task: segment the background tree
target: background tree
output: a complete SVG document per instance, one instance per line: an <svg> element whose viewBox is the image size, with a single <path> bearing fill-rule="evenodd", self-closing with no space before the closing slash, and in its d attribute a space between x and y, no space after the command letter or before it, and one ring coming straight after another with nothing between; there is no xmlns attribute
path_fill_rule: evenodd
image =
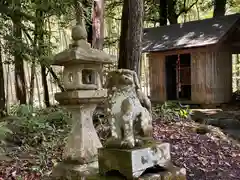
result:
<svg viewBox="0 0 240 180"><path fill-rule="evenodd" d="M3 64L2 55L2 51L1 42L0 44L0 118L3 117L6 110L6 106L5 101L6 103L5 96L5 89L4 80L5 82L4 77Z"/></svg>
<svg viewBox="0 0 240 180"><path fill-rule="evenodd" d="M93 26L92 17L93 9L93 5L92 1L88 0L82 0L84 1L80 1L83 7L84 15L85 19L85 23L87 34L87 39L88 43L90 43L92 47L93 35ZM75 11L76 9L76 4L75 6Z"/></svg>
<svg viewBox="0 0 240 180"><path fill-rule="evenodd" d="M103 49L104 33L104 0L94 0L93 7L92 17L93 27L93 38L92 47L98 49Z"/></svg>
<svg viewBox="0 0 240 180"><path fill-rule="evenodd" d="M225 0L214 0L214 12L213 16L215 17L220 16L224 16L225 14L225 9L227 1Z"/></svg>
<svg viewBox="0 0 240 180"><path fill-rule="evenodd" d="M140 74L140 70L141 50L142 37L143 25L143 1L135 0L124 0L123 8L122 13L121 27L120 46L119 55L118 68L123 68L130 69L136 71L138 75Z"/></svg>
<svg viewBox="0 0 240 180"><path fill-rule="evenodd" d="M20 104L26 104L26 84L25 80L24 63L22 55L21 44L20 46L22 39L21 20L21 15L18 14L21 8L21 1L19 0L13 1L14 4L13 5L15 13L16 14L12 17L13 25L13 34L16 41L17 42L14 47L14 54L15 72L15 80L16 94L18 101L19 99Z"/></svg>
<svg viewBox="0 0 240 180"><path fill-rule="evenodd" d="M160 21L160 26L167 25L168 11L167 4L167 0L160 0L159 11L160 9L160 20L159 23Z"/></svg>
<svg viewBox="0 0 240 180"><path fill-rule="evenodd" d="M44 61L45 59L41 57L45 57L46 55L46 50L44 41L45 39L44 33L45 35L44 26L45 28L44 19L45 19L44 14L45 13L43 8L44 6L43 0L38 0L36 4L36 15L35 32L35 36L38 46L38 53L41 59L40 60L41 70L42 82L44 97L44 102L46 106L46 107L50 107L49 94L47 79L47 75L46 71L47 69Z"/></svg>
<svg viewBox="0 0 240 180"><path fill-rule="evenodd" d="M50 81L51 75L55 84L57 84L61 91L65 91L60 78L59 73L50 66L53 55L69 45L70 41L68 31L72 25L71 22L75 19L74 12L74 5L73 0L57 0L45 1L41 0L33 1L19 0L12 2L5 0L0 0L0 15L1 21L0 30L0 36L2 44L3 63L3 68L11 68L9 70L5 69L5 74L10 72L14 66L13 72L17 75L13 78L5 79L5 83L10 79L12 85L16 78L16 83L10 87L5 87L5 92L12 94L5 96L11 98L13 101L22 99L20 103L25 103L28 96L29 98L28 104L33 104L36 99L34 89L38 94L43 93L44 102L48 102L48 92L52 92L52 84ZM103 3L106 10L103 14L103 7L101 15L105 14L105 30L106 36L104 44L104 48L109 53L117 56L120 50L119 63L119 67L134 69L139 72L139 63L140 55L136 55L142 50L135 45L135 38L140 31L128 30L135 28L132 26L138 26L135 19L138 4L134 4L132 8L129 0L123 9L123 0L108 0ZM152 27L162 25L184 22L212 17L214 13L214 8L216 11L218 1L210 0L207 1L201 0L144 0L144 27ZM89 42L94 39L92 23L92 14L97 14L94 10L92 0L83 0L84 9L86 20ZM239 0L228 0L225 6L226 14L239 12ZM16 86L17 94L11 89ZM67 39L64 46L62 38ZM31 70L25 67L31 65ZM123 12L122 21L121 20L121 12ZM40 10L43 15L38 15ZM43 79L36 78L36 75ZM17 96L17 98L12 98L12 96ZM42 102L42 97L38 98ZM4 75L8 77L9 73ZM14 23L14 32L13 29L13 21ZM61 32L64 32L64 37L63 36ZM58 30L55 26L59 26ZM45 105L49 106L49 102ZM98 47L93 44L93 47ZM53 99L50 94L50 99ZM24 63L25 69L23 67Z"/></svg>
<svg viewBox="0 0 240 180"><path fill-rule="evenodd" d="M178 23L178 18L183 14L187 14L192 8L192 7L198 3L198 0L193 1L192 3L192 1L182 0L184 1L180 0L170 0L166 1L168 2L168 19L170 23L170 24L174 24Z"/></svg>

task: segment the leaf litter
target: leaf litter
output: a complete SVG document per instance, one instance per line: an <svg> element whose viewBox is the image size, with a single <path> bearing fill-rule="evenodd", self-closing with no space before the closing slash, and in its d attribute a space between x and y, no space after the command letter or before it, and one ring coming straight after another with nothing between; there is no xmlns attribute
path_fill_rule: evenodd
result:
<svg viewBox="0 0 240 180"><path fill-rule="evenodd" d="M154 123L154 138L171 144L171 154L173 163L178 166L186 168L187 172L187 180L240 180L240 152L239 143L233 140L228 137L217 128L209 126L211 130L209 133L203 134L199 134L195 132L195 128L199 126L199 125L193 122L165 122L157 119Z"/></svg>
<svg viewBox="0 0 240 180"><path fill-rule="evenodd" d="M197 134L194 130L198 125L192 122L166 122L158 120L154 121L154 138L161 141L171 143L171 154L173 163L177 166L186 168L187 172L187 180L240 180L240 150L238 142L232 141L217 128L211 127L211 131L206 134ZM51 171L56 162L61 161L63 145L58 145L60 146L47 149L40 146L37 148L12 148L11 151L8 149L7 159L0 159L0 180L38 180L51 173Z"/></svg>

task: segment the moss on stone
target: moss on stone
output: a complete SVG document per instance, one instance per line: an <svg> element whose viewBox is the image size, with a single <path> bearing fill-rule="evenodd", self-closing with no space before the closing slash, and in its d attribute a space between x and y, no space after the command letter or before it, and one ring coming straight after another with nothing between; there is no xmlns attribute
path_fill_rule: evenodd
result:
<svg viewBox="0 0 240 180"><path fill-rule="evenodd" d="M154 140L153 138L140 138L141 142L142 141L141 145L137 146L136 149L143 148L147 148L151 147L152 148L156 148L157 146L158 145L162 143L162 142Z"/></svg>

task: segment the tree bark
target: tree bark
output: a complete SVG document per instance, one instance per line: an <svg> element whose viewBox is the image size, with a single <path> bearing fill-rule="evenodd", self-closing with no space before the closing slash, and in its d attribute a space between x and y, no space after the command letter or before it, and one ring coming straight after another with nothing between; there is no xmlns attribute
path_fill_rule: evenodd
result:
<svg viewBox="0 0 240 180"><path fill-rule="evenodd" d="M20 103L21 104L26 104L26 84L25 79L24 64L23 57L22 59L20 47L15 47L14 57L15 69L15 81L16 95L17 99ZM21 20L20 16L16 16L14 17L13 18L13 33L15 38L20 42L22 39L22 33L20 25L21 21ZM15 1L15 5L16 9L20 9L21 4L20 0L16 0L18 1Z"/></svg>
<svg viewBox="0 0 240 180"><path fill-rule="evenodd" d="M172 24L177 24L178 22L178 14L176 12L176 0L168 0L168 5L167 3L168 9L168 19L171 25Z"/></svg>
<svg viewBox="0 0 240 180"><path fill-rule="evenodd" d="M41 9L37 9L36 12L37 21L36 22L36 33L38 45L38 49L39 53L40 56L44 56L46 52L44 46L44 28L43 30L44 24L44 13ZM46 106L46 107L50 107L49 93L48 89L47 78L46 69L46 65L42 60L41 63L41 70L42 82L44 97L44 102ZM42 1L40 1L40 6L41 8Z"/></svg>
<svg viewBox="0 0 240 180"><path fill-rule="evenodd" d="M36 62L35 62L37 58L38 57L33 56L36 57L32 60L31 71L30 86L29 104L33 106L34 96L35 83L34 80L35 82L36 66ZM37 47L37 43L38 33L37 22L35 25L35 28L34 41L32 41L32 44L35 50L38 52ZM36 14L37 16L37 12L36 10Z"/></svg>
<svg viewBox="0 0 240 180"><path fill-rule="evenodd" d="M46 107L50 107L49 93L48 88L47 80L46 67L43 65L41 65L41 71L42 79L42 83L44 91L44 102L46 106Z"/></svg>
<svg viewBox="0 0 240 180"><path fill-rule="evenodd" d="M33 106L34 94L35 82L34 84L35 77L35 73L36 69L35 66L35 62L32 62L31 68L31 72L30 85L30 91L29 100L29 104Z"/></svg>
<svg viewBox="0 0 240 180"><path fill-rule="evenodd" d="M140 75L140 71L141 49L142 38L143 18L143 1L141 0L124 0L123 10L122 13L121 28L120 45L119 60L118 69L122 68L134 70L138 75Z"/></svg>
<svg viewBox="0 0 240 180"><path fill-rule="evenodd" d="M4 116L6 111L6 106L5 102L6 104L5 93L4 78L3 65L2 56L1 45L0 47L0 118Z"/></svg>
<svg viewBox="0 0 240 180"><path fill-rule="evenodd" d="M93 24L92 26L93 30L92 31L93 35L92 40L92 47L98 49L102 50L103 49L104 33L104 0L94 0L93 7L93 11L92 20Z"/></svg>
<svg viewBox="0 0 240 180"><path fill-rule="evenodd" d="M159 23L160 21L160 26L168 25L167 24L167 14L168 16L167 7L167 0L160 0L160 8L159 6L160 14L160 18Z"/></svg>
<svg viewBox="0 0 240 180"><path fill-rule="evenodd" d="M58 86L62 92L65 91L65 90L60 80L56 74L53 70L51 66L47 65L49 66L46 67L54 79ZM26 30L27 29L22 29L22 30L33 45L36 44L33 40L29 34ZM30 60L28 56L23 55L25 59ZM37 51L37 57L38 57L40 56L39 51Z"/></svg>
<svg viewBox="0 0 240 180"><path fill-rule="evenodd" d="M93 30L92 23L92 2L88 0L83 0L82 3L83 7L87 10L85 11L84 12L85 22L87 33L87 39L88 43L90 43L92 47ZM75 0L75 4L79 1L77 0ZM79 8L76 5L75 6L75 8Z"/></svg>
<svg viewBox="0 0 240 180"><path fill-rule="evenodd" d="M236 65L235 63L236 71L236 78L237 78L236 82L237 90L239 90L240 88L240 78L239 80L240 76L240 68L239 67L240 63L240 59L238 53L236 56Z"/></svg>
<svg viewBox="0 0 240 180"><path fill-rule="evenodd" d="M214 14L213 15L214 17L223 16L225 15L226 1L227 0L214 0Z"/></svg>

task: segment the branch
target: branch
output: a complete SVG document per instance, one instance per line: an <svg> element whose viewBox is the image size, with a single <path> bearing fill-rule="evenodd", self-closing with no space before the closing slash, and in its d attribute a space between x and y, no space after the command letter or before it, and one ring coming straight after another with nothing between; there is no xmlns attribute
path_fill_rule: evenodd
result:
<svg viewBox="0 0 240 180"><path fill-rule="evenodd" d="M198 3L198 0L197 0L187 8L184 6L184 8L182 8L182 9L177 15L178 18L182 13L187 13L192 7ZM185 5L185 0L184 3Z"/></svg>
<svg viewBox="0 0 240 180"><path fill-rule="evenodd" d="M16 17L20 17L18 16L22 17L26 18L26 19L31 21L34 22L35 22L36 17L35 19L35 17L20 11L19 9L12 9L5 5L0 4L0 13L4 14L9 17L13 20Z"/></svg>
<svg viewBox="0 0 240 180"><path fill-rule="evenodd" d="M61 91L64 92L65 90L65 89L61 83L61 82L56 74L53 70L52 67L45 64L43 65L46 67L53 77ZM23 28L22 29L22 30L24 33L28 38L33 45L35 48L36 46L33 39L31 37L27 31ZM37 50L37 55L40 56L39 52ZM26 59L26 56L25 57Z"/></svg>
<svg viewBox="0 0 240 180"><path fill-rule="evenodd" d="M184 0L184 4L183 7L185 10L186 4L186 0Z"/></svg>

